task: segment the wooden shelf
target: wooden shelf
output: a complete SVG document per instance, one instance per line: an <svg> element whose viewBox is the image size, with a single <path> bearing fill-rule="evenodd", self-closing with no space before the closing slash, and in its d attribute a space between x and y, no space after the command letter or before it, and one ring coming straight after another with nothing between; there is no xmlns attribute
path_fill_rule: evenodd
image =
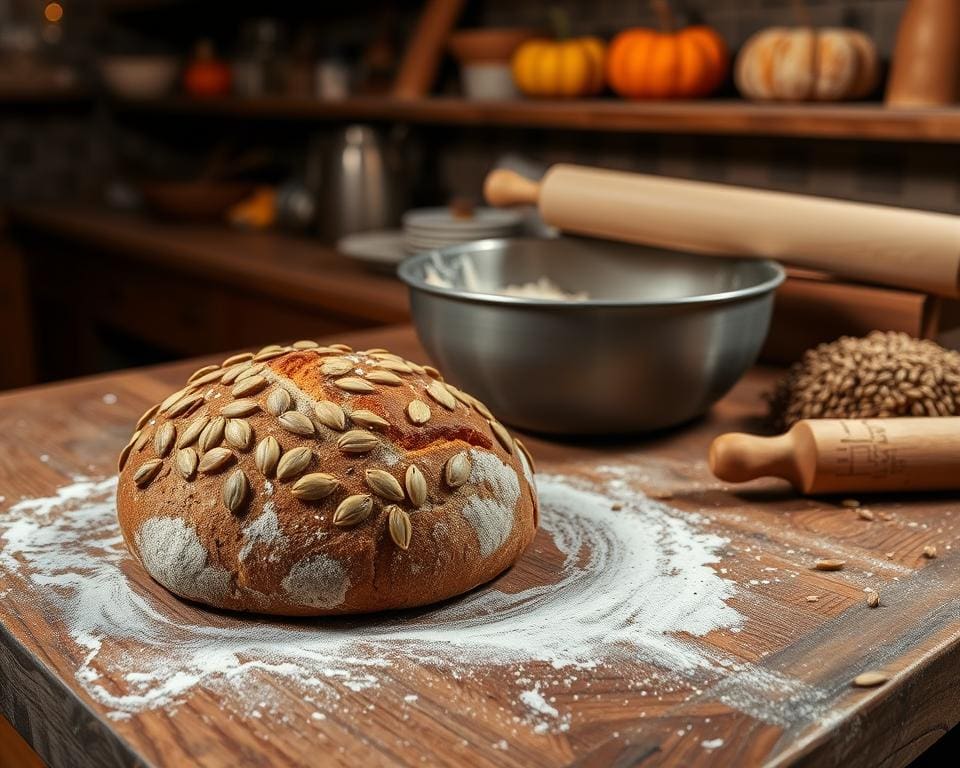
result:
<svg viewBox="0 0 960 768"><path fill-rule="evenodd" d="M606 99L559 101L524 101L482 102L451 98L433 98L410 101L376 98L359 98L329 102L293 97L235 98L196 100L181 97L155 101L121 102L117 106L124 111L250 119L345 120L391 121L430 124L494 126L616 132L764 136L951 143L960 141L960 108L894 110L872 103L837 105L806 104L800 105L754 104L733 100L639 103Z"/></svg>
<svg viewBox="0 0 960 768"><path fill-rule="evenodd" d="M11 253L0 252L0 279L17 280L15 256L21 254L26 276L18 284L29 305L32 337L43 342L31 345L29 334L16 332L25 310L1 312L8 356L21 361L33 350L36 364L10 383L51 380L222 350L258 346L280 339L307 338L346 333L365 328L410 322L407 286L391 276L369 270L315 240L272 232L238 231L217 223L181 223L101 209L22 205L9 210Z"/></svg>
<svg viewBox="0 0 960 768"><path fill-rule="evenodd" d="M221 224L170 223L145 216L115 212L96 208L64 208L22 205L10 209L11 225L16 231L64 241L96 252L113 254L124 263L149 265L181 275L212 281L292 305L324 310L358 318L365 324L389 324L409 321L407 289L399 280L381 272L372 271L315 240L278 233L237 230Z"/></svg>
<svg viewBox="0 0 960 768"><path fill-rule="evenodd" d="M49 84L35 85L19 85L8 82L0 84L0 105L27 105L38 104L42 105L60 103L68 104L89 102L93 99L91 91L78 85L65 85L61 86Z"/></svg>

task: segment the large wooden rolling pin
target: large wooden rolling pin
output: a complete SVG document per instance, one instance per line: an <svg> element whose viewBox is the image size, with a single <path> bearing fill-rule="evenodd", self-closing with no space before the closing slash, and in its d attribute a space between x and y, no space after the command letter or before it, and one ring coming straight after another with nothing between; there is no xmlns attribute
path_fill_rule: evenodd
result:
<svg viewBox="0 0 960 768"><path fill-rule="evenodd" d="M761 437L739 433L728 433L716 438L710 447L709 462L711 470L719 479L729 482L743 482L768 475L785 479L804 494L824 494L850 492L960 490L960 417L930 418L924 417L859 420L833 419L804 420L797 423L785 434L774 437Z"/></svg>
<svg viewBox="0 0 960 768"><path fill-rule="evenodd" d="M715 255L768 257L858 280L902 287L949 297L960 296L960 217L889 207L562 164L552 166L539 184L503 168L490 173L485 181L484 194L491 205L536 204L546 223L574 233Z"/></svg>

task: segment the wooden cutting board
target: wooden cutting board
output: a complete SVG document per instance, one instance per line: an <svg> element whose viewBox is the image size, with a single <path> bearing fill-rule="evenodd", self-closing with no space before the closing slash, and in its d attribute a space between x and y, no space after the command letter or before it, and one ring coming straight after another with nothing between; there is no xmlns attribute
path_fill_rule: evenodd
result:
<svg viewBox="0 0 960 768"><path fill-rule="evenodd" d="M872 522L839 501L799 499L779 482L758 482L736 492L709 477L704 461L707 442L722 430L756 428L763 392L776 372L752 371L704 421L645 440L573 444L529 439L544 486L541 532L521 563L491 585L439 609L339 622L242 618L179 602L151 581L120 548L108 505L115 460L135 418L199 364L194 362L25 390L0 397L0 708L51 765L460 765L499 766L600 765L907 764L960 718L960 570L956 497L861 499L874 515ZM383 346L422 359L410 328L365 332L345 341L357 347ZM465 629L447 648L402 639L427 627L441 638L455 625ZM303 657L339 633L358 639L348 652ZM880 688L854 689L850 680L868 668L884 670L891 680ZM555 665L564 648L590 646L598 647L595 658ZM845 570L825 573L811 567L822 556L843 559ZM866 588L880 591L882 606L871 610L864 601ZM637 582L635 593L620 596L620 578ZM615 612L642 620L612 627ZM517 638L530 636L530 647L516 655ZM524 623L531 616L547 617L537 628ZM937 546L938 558L923 557L927 545Z"/></svg>

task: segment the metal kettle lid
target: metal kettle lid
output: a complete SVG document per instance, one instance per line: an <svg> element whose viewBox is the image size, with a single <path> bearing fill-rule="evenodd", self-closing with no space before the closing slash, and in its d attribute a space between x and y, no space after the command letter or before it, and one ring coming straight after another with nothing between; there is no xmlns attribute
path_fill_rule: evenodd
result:
<svg viewBox="0 0 960 768"><path fill-rule="evenodd" d="M371 126L359 124L348 125L344 130L344 139L347 144L352 144L356 145L368 143L376 143L377 139L376 134Z"/></svg>

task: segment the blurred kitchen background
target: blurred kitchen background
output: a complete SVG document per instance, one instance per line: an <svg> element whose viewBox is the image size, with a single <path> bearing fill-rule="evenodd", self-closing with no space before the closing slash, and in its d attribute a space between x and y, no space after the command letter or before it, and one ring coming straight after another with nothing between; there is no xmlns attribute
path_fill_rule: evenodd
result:
<svg viewBox="0 0 960 768"><path fill-rule="evenodd" d="M323 335L408 320L406 291L391 273L403 254L448 242L538 228L532 217L484 218L481 184L487 170L503 164L534 177L559 160L960 214L960 110L953 106L960 82L956 0L911 0L912 29L901 31L907 0L676 0L670 4L627 0L354 2L349 3L153 0L0 0L0 317L4 341L0 389L286 339ZM631 27L706 25L724 40L733 64L755 32L779 26L785 39L805 29L843 28L863 33L877 59L860 65L860 83L841 83L822 104L801 92L745 87L751 73L720 72L711 93L685 100L654 82L651 93L674 98L625 98L608 86L565 93L554 72L510 68L518 48L535 36L610 39ZM822 275L793 271L780 296L765 359L783 363L814 342L886 326L952 343L957 313L953 303L912 292L843 283ZM931 27L941 32L932 42L922 34ZM631 78L658 78L637 70Z"/></svg>

